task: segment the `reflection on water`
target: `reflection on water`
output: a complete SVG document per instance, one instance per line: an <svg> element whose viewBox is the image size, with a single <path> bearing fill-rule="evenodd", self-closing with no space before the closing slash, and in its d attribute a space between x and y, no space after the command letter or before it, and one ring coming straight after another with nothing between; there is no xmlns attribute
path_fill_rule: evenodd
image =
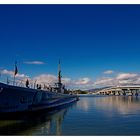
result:
<svg viewBox="0 0 140 140"><path fill-rule="evenodd" d="M17 116L5 116L0 118L0 135L36 135L61 135L61 124L65 117L65 116L70 108L75 105L71 105L71 106L64 108L58 109L60 110L55 110L48 112L44 113L46 112L31 114L27 114L21 115L21 114ZM7 119L4 119L5 118Z"/></svg>
<svg viewBox="0 0 140 140"><path fill-rule="evenodd" d="M88 98L90 97L81 98L81 101L77 104L77 108L79 115L79 120L76 122L84 125L81 127L79 133L77 130L77 134L73 133L75 134L73 135L140 135L140 97L135 97L129 96L123 97L125 96L106 96L102 97L96 97ZM80 120L84 120L82 121L80 123Z"/></svg>
<svg viewBox="0 0 140 140"><path fill-rule="evenodd" d="M109 98L101 98L95 102L97 108L101 109L106 110L107 107L110 113L111 112L115 110L122 114L125 114L134 113L140 110L140 99L138 97L126 96L127 97L121 96L113 96Z"/></svg>
<svg viewBox="0 0 140 140"><path fill-rule="evenodd" d="M0 135L46 135L44 136L51 135L58 135L56 136L63 135L93 135L91 136L98 135L96 136L103 135L140 135L140 97L136 98L137 97L127 96L125 97L121 96L117 96L89 97L81 97L78 102L68 107L53 111L54 112L32 114L28 115L27 114L19 117L15 117L9 116L5 118L0 118Z"/></svg>

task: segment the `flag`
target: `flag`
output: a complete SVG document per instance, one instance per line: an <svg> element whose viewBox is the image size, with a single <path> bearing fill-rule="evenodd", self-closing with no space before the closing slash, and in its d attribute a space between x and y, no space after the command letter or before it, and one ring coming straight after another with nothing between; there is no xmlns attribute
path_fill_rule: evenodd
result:
<svg viewBox="0 0 140 140"><path fill-rule="evenodd" d="M15 76L18 72L17 64L15 62L15 70L14 74Z"/></svg>

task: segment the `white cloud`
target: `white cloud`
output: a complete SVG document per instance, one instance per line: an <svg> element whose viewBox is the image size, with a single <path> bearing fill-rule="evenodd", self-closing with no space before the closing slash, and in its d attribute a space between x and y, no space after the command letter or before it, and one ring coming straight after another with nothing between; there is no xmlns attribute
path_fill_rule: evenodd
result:
<svg viewBox="0 0 140 140"><path fill-rule="evenodd" d="M10 71L10 70L5 69L1 71L1 74L6 75L8 75L12 77L14 76L14 71ZM25 78L30 77L24 74L21 74L17 73L16 77L19 78Z"/></svg>
<svg viewBox="0 0 140 140"><path fill-rule="evenodd" d="M44 62L40 61L27 61L23 63L28 64L39 65L46 64Z"/></svg>
<svg viewBox="0 0 140 140"><path fill-rule="evenodd" d="M6 69L5 69L0 72L3 74L13 76L14 74L14 72L12 71L10 71Z"/></svg>
<svg viewBox="0 0 140 140"><path fill-rule="evenodd" d="M91 88L93 87L93 83L88 77L77 79L79 80L72 80L71 78L65 77L63 78L62 79L62 83L66 85L68 89L69 88L80 89L86 89ZM37 80L37 83L42 84L50 85L54 85L58 81L57 76L50 74L43 74L39 75L33 78L33 81Z"/></svg>
<svg viewBox="0 0 140 140"><path fill-rule="evenodd" d="M91 80L89 77L85 77L77 79L72 79L68 77L66 77L62 78L62 83L66 85L68 87L66 88L77 89L91 89L97 87L113 86L122 85L136 84L140 84L140 75L135 73L117 73L119 74L115 74L117 75L113 77L102 77L98 79L95 81ZM55 83L57 83L58 79L57 81L57 76L50 74L43 74L39 75L33 78L34 82L36 79L38 83L43 83L53 85Z"/></svg>
<svg viewBox="0 0 140 140"><path fill-rule="evenodd" d="M140 84L140 74L134 73L123 73L125 72L116 74L116 76L112 77L107 76L105 77L101 77L98 79L94 81L88 77L85 77L77 79L72 79L68 77L63 77L62 79L62 83L66 85L67 88L76 89L91 89L97 87L110 86L125 85ZM51 85L55 85L53 84L57 83L58 79L56 75L48 74L42 74L32 78L32 79L27 76L28 75L18 73L16 76L16 80L22 80L24 84L28 77L29 80L32 85L37 79L37 83L42 84ZM11 70L3 69L5 70L1 70L1 74L4 75L9 75L12 79L14 75L14 71L9 71Z"/></svg>
<svg viewBox="0 0 140 140"><path fill-rule="evenodd" d="M75 84L80 85L85 85L89 83L91 81L90 78L86 77L82 78L78 79L80 80L75 81Z"/></svg>
<svg viewBox="0 0 140 140"><path fill-rule="evenodd" d="M40 75L39 75L33 78L34 81L37 80L37 83L49 84L52 85L58 82L57 76L50 74L42 74ZM72 83L71 79L69 78L62 78L62 80L63 84L68 85Z"/></svg>
<svg viewBox="0 0 140 140"><path fill-rule="evenodd" d="M57 77L55 75L47 74L43 74L39 75L33 78L33 80L37 80L37 83L52 84L53 84L57 82Z"/></svg>
<svg viewBox="0 0 140 140"><path fill-rule="evenodd" d="M135 73L120 73L118 74L114 77L110 77L112 78L108 77L102 78L96 80L95 85L104 86L110 86L123 85L127 85L140 84L140 75Z"/></svg>
<svg viewBox="0 0 140 140"><path fill-rule="evenodd" d="M113 74L115 72L111 70L107 70L107 71L102 72L105 74Z"/></svg>
<svg viewBox="0 0 140 140"><path fill-rule="evenodd" d="M25 86L25 81L26 83L27 77L30 81L32 79L28 78L30 77L24 74L17 73L16 75L15 84L16 85L21 86ZM1 75L7 75L6 76L8 77L9 84L13 84L14 80L13 82L14 72L15 71L9 71L11 70L3 69L5 70L1 70ZM2 78L3 83L4 82L5 84L6 81L4 77L4 76Z"/></svg>
<svg viewBox="0 0 140 140"><path fill-rule="evenodd" d="M138 79L136 78L140 75L133 73L120 73L122 74L118 74L116 78L116 79L121 80L135 79Z"/></svg>
<svg viewBox="0 0 140 140"><path fill-rule="evenodd" d="M140 84L140 75L135 73L121 73L117 75L116 80L118 80L121 85L125 85L124 84L126 85L129 84Z"/></svg>
<svg viewBox="0 0 140 140"><path fill-rule="evenodd" d="M72 84L72 82L71 78L62 78L62 82L66 85L68 85Z"/></svg>
<svg viewBox="0 0 140 140"><path fill-rule="evenodd" d="M106 78L101 78L96 80L94 84L97 85L108 86L112 86L114 83L114 79L112 78L104 77Z"/></svg>
<svg viewBox="0 0 140 140"><path fill-rule="evenodd" d="M83 90L90 89L94 87L94 83L90 78L86 77L78 79L75 80L72 80L70 84L71 86L70 87L74 89L79 89Z"/></svg>
<svg viewBox="0 0 140 140"><path fill-rule="evenodd" d="M50 74L41 74L36 76L32 78L29 78L27 75L18 73L16 76L16 79L17 83L21 83L21 80L23 85L24 83L24 86L27 79L28 78L30 82L31 85L32 83L32 86L35 82L36 80L36 83L40 84L53 85L58 82L58 77L56 75ZM78 89L85 89L92 88L93 86L93 81L91 81L91 79L87 77L77 79L73 79L73 81L71 78L67 77L63 77L62 79L62 83L66 85L67 88ZM14 75L14 71L10 71L10 70L5 69L1 71L1 74L11 76L9 77L13 78ZM12 80L14 79L10 79Z"/></svg>

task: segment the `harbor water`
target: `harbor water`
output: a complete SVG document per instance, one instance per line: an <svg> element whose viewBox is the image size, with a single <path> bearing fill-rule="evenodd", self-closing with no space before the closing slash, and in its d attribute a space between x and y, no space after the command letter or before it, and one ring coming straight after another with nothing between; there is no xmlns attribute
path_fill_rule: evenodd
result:
<svg viewBox="0 0 140 140"><path fill-rule="evenodd" d="M21 116L14 117L12 116L8 116L0 119L0 135L8 136L9 135L33 136L117 136L140 135L140 97L136 97L128 96L125 97L121 96L92 96L81 96L79 101L69 106L49 112L38 113L34 115L30 115L24 114Z"/></svg>

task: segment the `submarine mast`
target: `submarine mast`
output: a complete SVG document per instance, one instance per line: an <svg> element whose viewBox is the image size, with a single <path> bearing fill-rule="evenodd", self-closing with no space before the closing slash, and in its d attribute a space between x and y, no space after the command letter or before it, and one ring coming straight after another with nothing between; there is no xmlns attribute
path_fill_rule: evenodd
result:
<svg viewBox="0 0 140 140"><path fill-rule="evenodd" d="M61 74L60 61L59 59L58 70L58 87L61 91L62 86L61 79L62 78Z"/></svg>

